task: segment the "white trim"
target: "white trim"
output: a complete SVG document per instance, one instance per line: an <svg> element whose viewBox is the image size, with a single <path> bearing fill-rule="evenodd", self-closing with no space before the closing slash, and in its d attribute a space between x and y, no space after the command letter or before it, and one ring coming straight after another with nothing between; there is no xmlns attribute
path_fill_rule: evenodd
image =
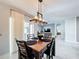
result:
<svg viewBox="0 0 79 59"><path fill-rule="evenodd" d="M71 44L78 45L79 47L79 42L71 41L66 40L64 41Z"/></svg>
<svg viewBox="0 0 79 59"><path fill-rule="evenodd" d="M77 40L77 21L75 16L75 25L76 35L75 33L76 37L76 42ZM78 43L79 43L79 42L78 41Z"/></svg>
<svg viewBox="0 0 79 59"><path fill-rule="evenodd" d="M11 43L12 33L11 32L12 28L11 30L12 22L12 18L10 16L9 21L9 39L10 39L9 43L10 47L9 46L10 52L10 56L12 51L11 45L12 47Z"/></svg>
<svg viewBox="0 0 79 59"><path fill-rule="evenodd" d="M13 38L14 40L13 28L14 21L12 17L10 15L9 22L9 31L10 35L9 33L10 39L9 43L10 42L9 44L10 46L9 50L10 48L10 57L12 55L13 49Z"/></svg>

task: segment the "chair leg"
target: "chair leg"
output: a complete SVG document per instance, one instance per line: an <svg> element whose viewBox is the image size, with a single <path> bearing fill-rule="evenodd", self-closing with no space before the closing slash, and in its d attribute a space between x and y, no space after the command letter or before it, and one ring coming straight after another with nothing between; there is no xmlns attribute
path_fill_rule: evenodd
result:
<svg viewBox="0 0 79 59"><path fill-rule="evenodd" d="M55 56L55 44L54 42L53 51L53 56Z"/></svg>
<svg viewBox="0 0 79 59"><path fill-rule="evenodd" d="M50 59L50 56L48 54L47 59Z"/></svg>
<svg viewBox="0 0 79 59"><path fill-rule="evenodd" d="M50 59L50 56L47 55L46 58L49 59Z"/></svg>
<svg viewBox="0 0 79 59"><path fill-rule="evenodd" d="M53 59L53 56L50 56L50 59Z"/></svg>
<svg viewBox="0 0 79 59"><path fill-rule="evenodd" d="M50 55L49 58L50 59Z"/></svg>
<svg viewBox="0 0 79 59"><path fill-rule="evenodd" d="M53 59L53 55L51 58Z"/></svg>
<svg viewBox="0 0 79 59"><path fill-rule="evenodd" d="M53 56L55 56L55 47L54 45L53 52Z"/></svg>

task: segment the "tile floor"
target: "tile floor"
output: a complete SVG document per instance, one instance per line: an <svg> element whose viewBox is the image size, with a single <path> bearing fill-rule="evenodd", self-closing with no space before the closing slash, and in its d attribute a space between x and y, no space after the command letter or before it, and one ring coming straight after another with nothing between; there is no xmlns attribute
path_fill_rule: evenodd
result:
<svg viewBox="0 0 79 59"><path fill-rule="evenodd" d="M66 42L57 38L56 41L56 57L55 55L54 59L79 59L79 45L75 45L71 43Z"/></svg>
<svg viewBox="0 0 79 59"><path fill-rule="evenodd" d="M54 59L79 59L79 45L75 45L68 43L63 40L62 40L59 38L57 38L56 41L56 57L55 55ZM4 56L0 56L0 59L18 59L17 53L13 54L12 55L12 56L7 55L9 54L2 55ZM45 59L46 59L46 57L42 58Z"/></svg>

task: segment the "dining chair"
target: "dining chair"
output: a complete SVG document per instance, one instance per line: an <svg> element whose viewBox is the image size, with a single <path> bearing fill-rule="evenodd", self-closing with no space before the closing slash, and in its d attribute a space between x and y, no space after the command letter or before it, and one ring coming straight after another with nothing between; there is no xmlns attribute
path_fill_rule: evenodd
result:
<svg viewBox="0 0 79 59"><path fill-rule="evenodd" d="M45 53L49 58L50 59L52 58L53 59L53 56L55 56L55 38L52 38L52 40L50 44L50 45L47 46L47 51L46 49Z"/></svg>
<svg viewBox="0 0 79 59"><path fill-rule="evenodd" d="M33 39L34 38L34 34L28 34L27 37L29 39Z"/></svg>
<svg viewBox="0 0 79 59"><path fill-rule="evenodd" d="M27 46L25 41L21 41L17 40L16 41L18 47L18 51L19 59L34 59L34 56L31 49Z"/></svg>

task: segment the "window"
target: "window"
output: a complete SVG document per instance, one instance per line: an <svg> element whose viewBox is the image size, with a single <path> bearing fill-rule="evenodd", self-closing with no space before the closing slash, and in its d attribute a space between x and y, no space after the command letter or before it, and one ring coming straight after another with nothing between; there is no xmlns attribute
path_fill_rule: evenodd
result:
<svg viewBox="0 0 79 59"><path fill-rule="evenodd" d="M27 39L27 36L30 32L30 27L29 22L24 22L24 39Z"/></svg>
<svg viewBox="0 0 79 59"><path fill-rule="evenodd" d="M25 19L24 24L24 39L27 40L28 40L28 35L30 34L34 34L34 23L30 23L29 21Z"/></svg>

